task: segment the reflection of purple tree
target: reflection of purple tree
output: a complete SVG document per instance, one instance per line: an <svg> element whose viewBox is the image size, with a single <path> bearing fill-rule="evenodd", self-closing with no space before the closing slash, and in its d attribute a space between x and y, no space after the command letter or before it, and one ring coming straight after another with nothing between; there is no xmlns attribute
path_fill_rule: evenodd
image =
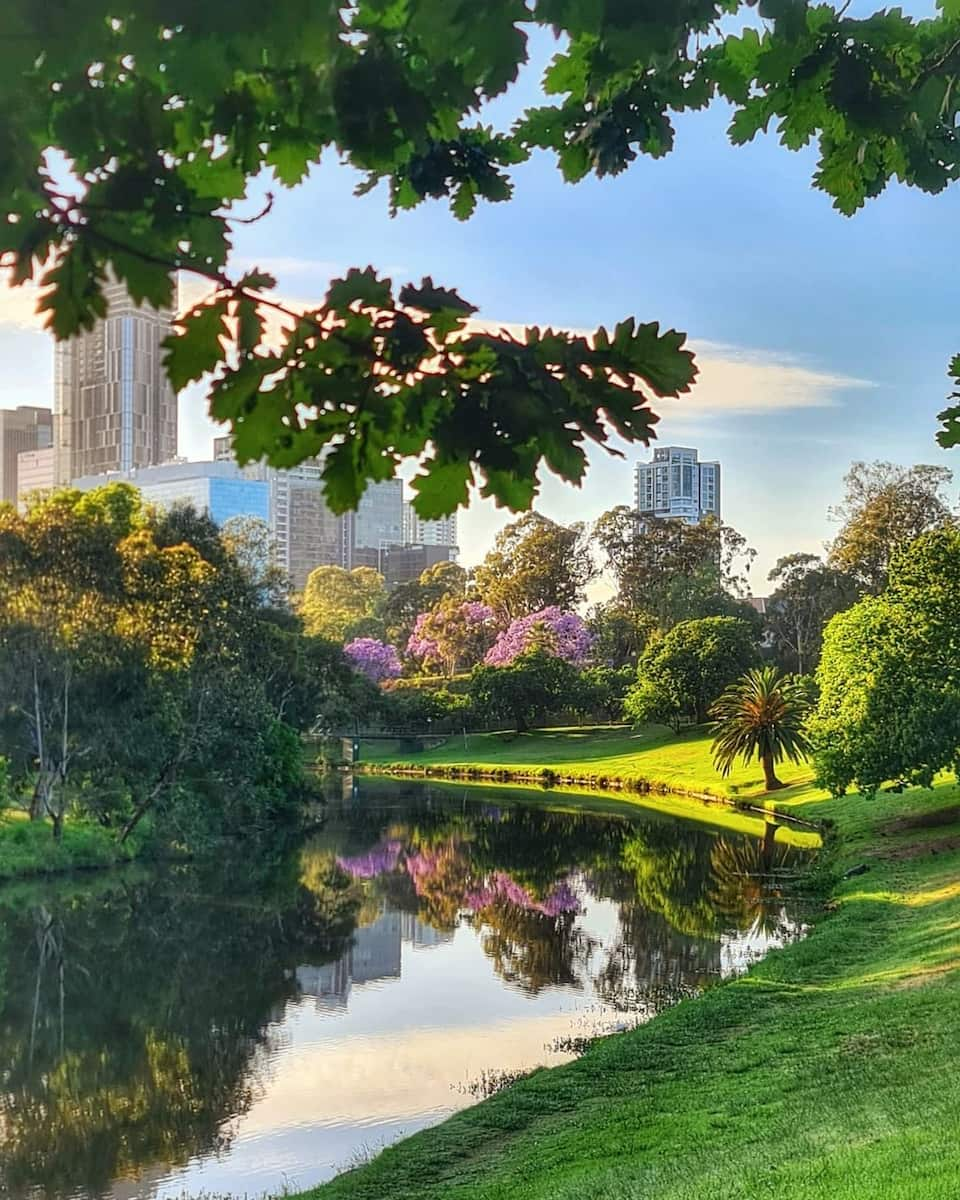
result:
<svg viewBox="0 0 960 1200"><path fill-rule="evenodd" d="M354 856L338 856L336 860L339 867L356 879L369 879L394 871L398 864L403 843L396 841L389 841L373 848L365 854Z"/></svg>
<svg viewBox="0 0 960 1200"><path fill-rule="evenodd" d="M577 666L582 666L589 658L594 639L581 618L575 613L563 611L554 605L512 621L508 628L499 634L495 643L483 660L489 666L506 666L525 653L538 649L542 649Z"/></svg>
<svg viewBox="0 0 960 1200"><path fill-rule="evenodd" d="M504 872L498 870L488 878L483 886L468 893L465 899L466 905L475 912L480 911L497 902L507 903L531 912L538 912L545 916L552 917L579 911L580 906L578 898L567 880L558 881L542 901L536 900L529 891Z"/></svg>

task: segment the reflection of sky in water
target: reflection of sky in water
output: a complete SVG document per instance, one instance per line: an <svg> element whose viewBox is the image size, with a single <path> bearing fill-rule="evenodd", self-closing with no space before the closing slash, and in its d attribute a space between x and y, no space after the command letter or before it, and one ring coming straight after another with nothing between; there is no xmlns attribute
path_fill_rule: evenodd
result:
<svg viewBox="0 0 960 1200"><path fill-rule="evenodd" d="M150 1189L165 1197L203 1190L253 1194L277 1187L278 1179L294 1188L310 1187L358 1159L473 1102L466 1086L488 1070L509 1071L567 1062L572 1056L553 1047L558 1038L596 1035L636 1020L599 1000L593 988L547 987L535 995L507 985L495 974L479 940L481 931L465 921L454 933L435 932L407 914L388 912L369 927L358 931L352 955L355 976L347 984L341 963L297 971L302 988L318 990L289 1005L271 1039L276 1047L262 1095L237 1123L235 1139L224 1159L205 1158L169 1175ZM576 889L582 904L576 926L594 946L589 959L596 960L613 944L620 924L618 904L589 897L581 882ZM725 934L717 944L716 971L725 975L744 969L772 944L769 937L752 929L743 935Z"/></svg>
<svg viewBox="0 0 960 1200"><path fill-rule="evenodd" d="M745 967L791 926L772 880L797 868L796 852L773 835L761 842L635 809L624 817L483 803L427 785L371 787L328 806L324 827L292 856L260 863L219 862L108 876L44 887L42 902L9 903L0 916L0 1057L11 1064L0 1090L0 1194L26 1198L33 1180L45 1180L51 1200L170 1198L205 1193L254 1196L313 1185L369 1153L474 1101L478 1080L566 1061L565 1045L644 1020L659 1006ZM61 1009L58 979L66 980L66 1007Z"/></svg>

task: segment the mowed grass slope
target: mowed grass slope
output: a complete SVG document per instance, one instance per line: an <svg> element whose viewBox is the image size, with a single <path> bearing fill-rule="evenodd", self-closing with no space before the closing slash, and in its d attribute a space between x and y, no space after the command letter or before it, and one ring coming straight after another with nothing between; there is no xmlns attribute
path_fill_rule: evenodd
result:
<svg viewBox="0 0 960 1200"><path fill-rule="evenodd" d="M490 1100L385 1151L370 1163L311 1193L320 1200L768 1200L955 1200L960 1190L960 788L945 783L934 790L829 800L803 784L777 796L778 803L834 823L836 832L823 860L833 876L832 895L806 941L771 954L745 977L671 1009L640 1030L600 1041L577 1063L539 1072ZM571 741L570 753L539 764L598 761L596 743ZM709 754L704 737L673 744L691 759ZM846 870L863 865L869 870L844 880ZM661 757L665 748L654 740L649 753Z"/></svg>
<svg viewBox="0 0 960 1200"><path fill-rule="evenodd" d="M471 767L486 771L506 768L519 772L539 773L544 767L580 777L599 775L624 779L642 779L668 787L733 796L756 794L763 790L763 775L759 763L736 767L726 780L714 770L709 739L699 727L678 735L659 725L637 731L622 726L584 728L550 729L523 734L499 733L452 736L439 748L413 754L379 751L375 740L362 743L362 761L376 766L439 767ZM810 773L808 767L785 763L778 770L781 779L788 784L809 782Z"/></svg>

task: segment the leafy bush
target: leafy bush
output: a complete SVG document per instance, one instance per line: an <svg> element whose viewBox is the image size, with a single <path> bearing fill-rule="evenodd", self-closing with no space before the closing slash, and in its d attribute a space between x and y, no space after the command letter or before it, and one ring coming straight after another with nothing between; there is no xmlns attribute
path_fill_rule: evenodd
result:
<svg viewBox="0 0 960 1200"><path fill-rule="evenodd" d="M121 850L108 830L92 823L73 821L65 824L61 841L53 841L48 822L31 821L24 818L8 816L0 819L0 880L79 869L85 869L108 866L133 854L136 848L129 845Z"/></svg>
<svg viewBox="0 0 960 1200"><path fill-rule="evenodd" d="M488 721L509 720L519 732L527 729L533 724L544 720L550 713L573 707L576 702L580 674L571 663L543 650L536 650L516 658L509 666L497 667L485 665L475 668L471 678L470 695L475 711L480 718Z"/></svg>
<svg viewBox="0 0 960 1200"><path fill-rule="evenodd" d="M628 693L624 707L625 715L637 725L661 720L679 729L684 720L702 723L707 720L710 708L724 690L757 661L758 653L749 625L734 617L710 617L681 622L662 639L647 649L639 663L637 684Z"/></svg>

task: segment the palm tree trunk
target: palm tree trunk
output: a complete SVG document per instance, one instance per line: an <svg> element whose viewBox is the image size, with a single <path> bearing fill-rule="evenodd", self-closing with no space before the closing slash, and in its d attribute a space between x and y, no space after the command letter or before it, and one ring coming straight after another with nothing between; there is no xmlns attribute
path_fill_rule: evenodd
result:
<svg viewBox="0 0 960 1200"><path fill-rule="evenodd" d="M764 773L766 790L770 791L782 789L785 785L776 777L774 757L772 753L767 752L762 755L761 759Z"/></svg>

